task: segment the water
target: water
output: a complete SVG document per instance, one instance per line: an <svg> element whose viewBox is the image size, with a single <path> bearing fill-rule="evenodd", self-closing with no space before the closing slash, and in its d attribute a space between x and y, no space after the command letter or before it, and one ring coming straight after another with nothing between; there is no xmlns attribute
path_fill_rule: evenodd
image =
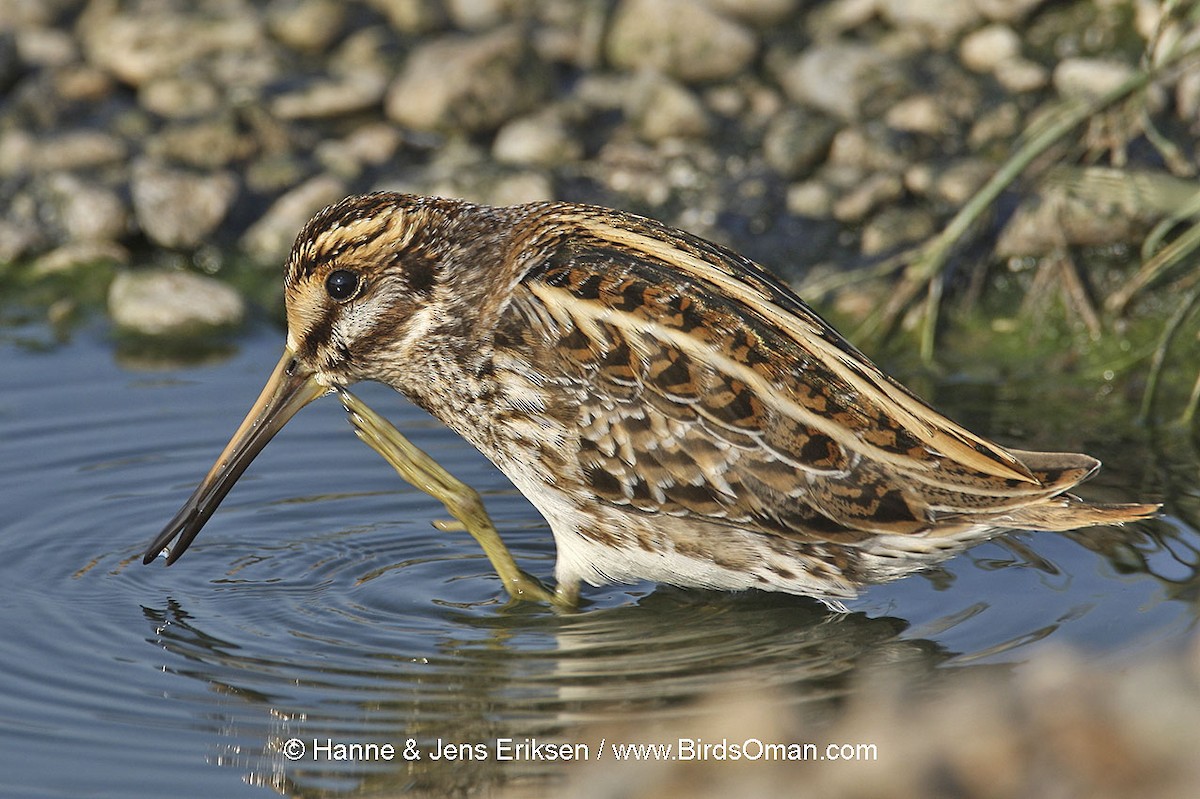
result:
<svg viewBox="0 0 1200 799"><path fill-rule="evenodd" d="M718 686L771 687L786 701L831 707L870 662L903 660L930 677L983 664L1017 664L1047 643L1069 643L1115 661L1178 642L1195 623L1198 532L1175 515L1195 506L1196 455L1186 441L1096 427L1086 405L1009 390L935 386L940 406L1010 444L1084 449L1105 459L1107 469L1087 494L1108 499L1167 498L1166 516L1123 529L1064 535L1024 535L978 547L938 571L872 589L840 616L805 598L684 591L645 584L590 590L582 613L561 616L544 607L510 605L472 538L431 527L445 513L434 501L400 483L388 467L353 436L338 403L329 397L304 410L259 457L178 565L142 567L140 553L203 475L248 408L278 356L281 336L265 329L243 338L232 356L203 366L155 369L122 360L103 329L84 329L59 346L29 346L46 334L36 326L0 329L0 577L0 783L6 796L262 796L469 792L490 786L555 784L573 765L495 760L498 739L576 741L595 747L605 724L643 725L691 714L690 701ZM459 477L479 489L518 561L540 577L553 575L553 541L537 514L480 456L387 388L365 385L359 394ZM394 745L395 757L348 761L311 756L323 742ZM485 745L489 759L450 763L428 757L435 741ZM423 754L418 762L402 756L410 738Z"/></svg>

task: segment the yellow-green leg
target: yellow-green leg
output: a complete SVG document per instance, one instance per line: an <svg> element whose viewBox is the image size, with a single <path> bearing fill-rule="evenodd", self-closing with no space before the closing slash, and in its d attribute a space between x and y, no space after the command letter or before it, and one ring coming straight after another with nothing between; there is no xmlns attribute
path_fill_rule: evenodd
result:
<svg viewBox="0 0 1200 799"><path fill-rule="evenodd" d="M410 484L442 502L457 522L434 522L441 530L466 530L479 542L511 597L522 600L543 601L559 605L570 604L570 597L557 595L519 567L500 537L477 492L451 475L432 458L414 445L389 422L344 388L338 393L358 437L383 457Z"/></svg>

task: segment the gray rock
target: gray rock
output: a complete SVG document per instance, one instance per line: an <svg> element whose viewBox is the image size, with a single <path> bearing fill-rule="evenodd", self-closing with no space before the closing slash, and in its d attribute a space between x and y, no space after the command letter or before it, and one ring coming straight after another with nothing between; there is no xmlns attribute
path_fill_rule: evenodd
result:
<svg viewBox="0 0 1200 799"><path fill-rule="evenodd" d="M148 159L141 159L134 166L131 185L134 209L139 226L149 239L164 247L183 249L195 248L207 240L227 214L238 192L238 181L231 172L200 173L169 167Z"/></svg>
<svg viewBox="0 0 1200 799"><path fill-rule="evenodd" d="M68 131L50 135L36 137L23 130L12 130L0 135L0 175L36 174L63 171L78 171L118 164L126 159L129 149L123 140L107 132L88 130Z"/></svg>
<svg viewBox="0 0 1200 799"><path fill-rule="evenodd" d="M780 72L779 80L786 94L793 100L845 120L856 120L861 116L864 101L878 93L879 89L892 79L890 74L893 68L887 55L873 47L855 43L838 41L813 45Z"/></svg>
<svg viewBox="0 0 1200 799"><path fill-rule="evenodd" d="M784 111L773 118L764 135L763 144L764 158L770 166L786 178L793 179L807 175L825 158L839 126L836 122L821 114L793 108Z"/></svg>
<svg viewBox="0 0 1200 799"><path fill-rule="evenodd" d="M935 96L927 94L917 94L904 99L890 107L884 117L886 124L894 130L903 132L924 134L936 136L948 133L952 127L952 120Z"/></svg>
<svg viewBox="0 0 1200 799"><path fill-rule="evenodd" d="M220 92L212 83L194 76L186 78L169 76L158 79L152 79L142 84L138 90L138 101L141 107L167 119L198 119L211 115L219 108L221 101Z"/></svg>
<svg viewBox="0 0 1200 799"><path fill-rule="evenodd" d="M184 65L222 54L239 53L250 59L270 54L270 49L257 14L245 13L240 3L201 2L178 5L141 0L127 3L103 2L91 3L81 17L77 28L89 61L111 72L128 84L138 86L151 80L178 74Z"/></svg>
<svg viewBox="0 0 1200 799"><path fill-rule="evenodd" d="M800 7L800 0L704 0L708 6L723 15L742 20L757 26L763 26L782 22L796 13Z"/></svg>
<svg viewBox="0 0 1200 799"><path fill-rule="evenodd" d="M971 28L979 22L981 14L973 2L962 0L877 0L877 6L882 16L898 28L912 28L933 36L936 43L947 42L963 31Z"/></svg>
<svg viewBox="0 0 1200 799"><path fill-rule="evenodd" d="M626 114L640 137L649 142L658 142L676 138L693 138L706 135L711 130L708 115L699 99L685 87L660 74L648 72L639 76L627 97Z"/></svg>
<svg viewBox="0 0 1200 799"><path fill-rule="evenodd" d="M788 212L794 215L823 219L832 216L833 192L829 186L818 180L809 180L791 185L788 189L786 201Z"/></svg>
<svg viewBox="0 0 1200 799"><path fill-rule="evenodd" d="M391 27L404 34L425 34L445 26L447 19L444 3L439 0L365 0L365 4L372 7L386 18Z"/></svg>
<svg viewBox="0 0 1200 799"><path fill-rule="evenodd" d="M999 64L1020 56L1021 45L1019 36L1012 28L1002 24L992 24L971 32L964 37L959 48L960 59L964 66L973 71L983 73L992 73Z"/></svg>
<svg viewBox="0 0 1200 799"><path fill-rule="evenodd" d="M322 53L341 35L345 20L345 4L332 0L271 0L266 9L266 20L269 31L279 40L289 47L306 53Z"/></svg>
<svg viewBox="0 0 1200 799"><path fill-rule="evenodd" d="M55 222L66 241L114 242L126 237L130 224L130 214L127 205L113 189L81 178L69 173L58 173L48 178L48 189L54 206Z"/></svg>
<svg viewBox="0 0 1200 799"><path fill-rule="evenodd" d="M931 236L937 228L933 214L926 210L917 208L885 208L867 222L863 229L861 237L861 250L864 256L878 255L896 250L905 245L915 244Z"/></svg>
<svg viewBox="0 0 1200 799"><path fill-rule="evenodd" d="M212 278L181 271L153 270L134 272L121 272L114 279L108 292L108 307L110 316L119 327L141 334L151 336L195 334L216 328L232 327L240 324L244 317L245 307L241 296L230 287Z"/></svg>
<svg viewBox="0 0 1200 799"><path fill-rule="evenodd" d="M1034 91L1043 88L1049 81L1049 74L1045 67L1037 63L1024 58L1015 58L998 64L994 74L998 81L1004 89L1013 94L1020 94Z"/></svg>
<svg viewBox="0 0 1200 799"><path fill-rule="evenodd" d="M496 160L504 163L551 166L579 159L582 155L582 144L567 128L559 112L551 110L514 119L499 130L493 142L492 152Z"/></svg>
<svg viewBox="0 0 1200 799"><path fill-rule="evenodd" d="M686 82L712 81L731 77L746 69L754 58L758 48L757 37L750 29L716 13L703 4L689 0L622 0L615 13L607 41L607 54L613 65L625 69L654 69Z"/></svg>
<svg viewBox="0 0 1200 799"><path fill-rule="evenodd" d="M1055 67L1052 80L1055 88L1062 97L1069 99L1093 99L1115 89L1131 77L1134 71L1133 67L1124 62L1111 59L1089 58L1069 58L1063 60Z"/></svg>
<svg viewBox="0 0 1200 799"><path fill-rule="evenodd" d="M277 118L285 120L331 118L362 112L380 106L387 89L387 78L381 73L359 72L341 78L329 79L316 79L305 88L278 96L271 103L271 111Z"/></svg>
<svg viewBox="0 0 1200 799"><path fill-rule="evenodd" d="M277 199L260 219L254 223L242 238L241 245L246 252L257 261L264 264L278 264L287 256L298 233L311 216L324 207L346 197L349 191L345 183L336 177L321 174L306 181Z"/></svg>
<svg viewBox="0 0 1200 799"><path fill-rule="evenodd" d="M109 265L128 265L131 256L123 246L109 241L79 241L65 244L39 256L31 263L30 272L34 277L65 273L84 268L91 268L100 264Z"/></svg>
<svg viewBox="0 0 1200 799"><path fill-rule="evenodd" d="M206 120L171 124L148 138L145 144L145 154L156 160L186 165L202 170L214 170L229 166L234 162L252 156L257 145L252 133L241 131L232 115L214 115Z"/></svg>
<svg viewBox="0 0 1200 799"><path fill-rule="evenodd" d="M386 99L386 115L402 125L419 130L451 130L476 132L496 129L506 121L534 108L547 93L548 74L526 39L516 28L505 28L490 33L474 36L451 35L420 45L409 57L401 74L389 89Z"/></svg>
<svg viewBox="0 0 1200 799"><path fill-rule="evenodd" d="M877 208L899 198L903 192L903 185L899 176L888 173L878 173L869 176L851 190L835 200L833 207L833 216L840 221L850 223L861 221Z"/></svg>

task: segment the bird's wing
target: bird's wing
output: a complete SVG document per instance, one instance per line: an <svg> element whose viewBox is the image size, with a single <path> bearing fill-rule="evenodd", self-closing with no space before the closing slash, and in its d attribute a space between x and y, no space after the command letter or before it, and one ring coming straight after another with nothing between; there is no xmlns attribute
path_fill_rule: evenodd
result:
<svg viewBox="0 0 1200 799"><path fill-rule="evenodd" d="M756 264L721 247L639 217L579 212L572 231L524 274L505 316L554 374L566 376L560 389L574 396L575 417L568 422L578 429L578 466L588 486L602 501L681 516L698 516L775 532L853 544L867 533L916 533L964 527L983 515L997 515L1060 492L1092 473L1098 462L1086 456L1065 454L1046 461L1052 467L1031 471L1020 459L942 416L884 374L783 285Z"/></svg>

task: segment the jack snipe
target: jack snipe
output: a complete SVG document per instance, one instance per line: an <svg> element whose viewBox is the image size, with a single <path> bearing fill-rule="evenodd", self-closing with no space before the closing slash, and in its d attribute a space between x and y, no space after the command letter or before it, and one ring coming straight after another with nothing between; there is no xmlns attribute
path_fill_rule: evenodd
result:
<svg viewBox="0 0 1200 799"><path fill-rule="evenodd" d="M177 538L166 562L179 558L252 458L297 410L323 394L338 390L360 435L415 484L439 497L484 546L511 594L572 604L580 584L645 579L679 585L735 590L756 588L812 595L835 604L864 584L896 578L1008 529L1061 530L1140 519L1154 513L1154 505L1093 505L1064 492L1096 472L1099 462L1085 455L1005 450L940 415L883 373L762 267L734 252L645 218L596 207L551 202L500 208L392 193L351 197L317 214L301 231L286 266L287 339L285 352L258 401L202 484L144 555L149 563ZM385 382L432 414L486 455L548 520L558 546L555 596L516 567L475 497L344 389L360 379Z"/></svg>

